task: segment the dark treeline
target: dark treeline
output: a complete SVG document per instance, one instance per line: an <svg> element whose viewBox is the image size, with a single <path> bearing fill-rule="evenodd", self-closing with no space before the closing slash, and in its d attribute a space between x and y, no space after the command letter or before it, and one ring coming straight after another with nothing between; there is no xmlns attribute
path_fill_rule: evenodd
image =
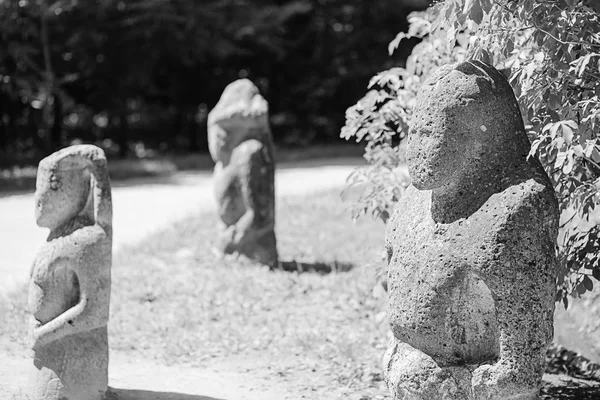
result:
<svg viewBox="0 0 600 400"><path fill-rule="evenodd" d="M0 0L0 156L4 165L38 157L76 140L100 144L112 154L124 156L133 150L140 155L142 147L164 151L204 151L206 147L206 117L227 84L240 77L248 77L258 85L269 102L275 142L282 144L306 144L337 139L346 108L354 103L364 94L369 78L376 72L402 63L411 49L407 48L390 57L386 48L397 32L406 28L406 15L412 9L397 0Z"/></svg>

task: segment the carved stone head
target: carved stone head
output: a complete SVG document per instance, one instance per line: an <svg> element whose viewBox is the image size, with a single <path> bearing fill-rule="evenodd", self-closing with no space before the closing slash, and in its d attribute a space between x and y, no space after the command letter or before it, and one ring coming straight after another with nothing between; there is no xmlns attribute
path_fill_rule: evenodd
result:
<svg viewBox="0 0 600 400"><path fill-rule="evenodd" d="M45 158L39 163L37 176L35 198L35 211L36 221L39 226L49 228L53 230L63 225L78 216L86 216L95 222L110 225L112 218L112 211L110 195L110 186L104 153L99 147L88 145L77 145L60 150Z"/></svg>
<svg viewBox="0 0 600 400"><path fill-rule="evenodd" d="M459 64L443 66L424 82L417 96L408 139L407 156L409 171L413 185L419 190L431 190L463 178L465 173L472 175L499 172L509 165L525 162L530 146L526 136L519 108L510 85L504 76L490 65L477 61L467 61Z"/></svg>
<svg viewBox="0 0 600 400"><path fill-rule="evenodd" d="M208 138L210 153L215 161L220 160L225 157L238 145L242 142L249 139L265 140L270 137L268 110L268 103L260 94L258 89L249 79L240 79L228 85L222 94L219 101L208 115Z"/></svg>

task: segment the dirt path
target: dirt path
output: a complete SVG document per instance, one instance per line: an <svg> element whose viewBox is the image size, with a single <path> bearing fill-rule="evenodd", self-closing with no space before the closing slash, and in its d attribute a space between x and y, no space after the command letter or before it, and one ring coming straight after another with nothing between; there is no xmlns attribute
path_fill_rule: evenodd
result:
<svg viewBox="0 0 600 400"><path fill-rule="evenodd" d="M111 353L109 373L110 400L321 400L325 399L332 400L348 398L348 393L331 381L327 384L314 384L323 377L321 371L316 370L303 374L303 379L287 379L279 374L270 373L263 368L254 368L253 360L237 360L233 362L217 364L202 368L184 365L168 366L161 365L149 360L135 360L121 353ZM563 375L545 374L541 399L547 400L570 399L576 400L597 399L600 392L599 382L582 380ZM0 364L0 398L4 400L27 400L26 391L28 372L32 365L31 359L23 358L4 358ZM386 393L372 397L367 395L364 399L390 400Z"/></svg>
<svg viewBox="0 0 600 400"><path fill-rule="evenodd" d="M212 172L198 172L196 173L179 173L167 179L141 179L123 186L118 183L113 186L114 228L114 237L113 250L118 251L123 244L134 244L142 240L150 234L200 210L209 212L215 209L212 191ZM47 230L36 227L34 219L33 193L0 198L0 220L2 224L0 231L0 275L3 279L0 283L0 293L6 293L18 283L25 280L36 252L47 236ZM308 162L278 166L276 177L276 193L277 197L312 194L330 188L343 186L348 175L361 163L361 159L345 159L332 161L330 166L322 163Z"/></svg>
<svg viewBox="0 0 600 400"><path fill-rule="evenodd" d="M238 365L219 365L206 368L196 368L184 365L170 366L163 366L148 360L135 360L123 354L110 354L109 383L114 400L274 400L299 399L284 385L275 385L264 377L260 378L249 368ZM32 368L32 362L26 358L5 359L0 364L0 398L8 400L26 400L26 389L29 369Z"/></svg>

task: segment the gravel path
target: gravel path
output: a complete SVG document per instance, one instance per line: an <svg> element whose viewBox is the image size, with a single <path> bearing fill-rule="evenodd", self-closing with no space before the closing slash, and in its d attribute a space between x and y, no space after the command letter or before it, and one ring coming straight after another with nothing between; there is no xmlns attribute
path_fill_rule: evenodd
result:
<svg viewBox="0 0 600 400"><path fill-rule="evenodd" d="M116 182L113 186L114 230L113 251L118 251L120 247L126 244L134 244L150 234L200 210L211 212L216 209L212 193L212 172L197 172L195 173L179 173L167 179L143 179L127 182L126 186ZM2 277L0 284L0 293L6 293L18 283L27 279L30 267L37 250L43 243L48 233L47 229L37 227L34 220L33 193L0 198L0 220L2 224L0 231L0 273ZM276 175L276 193L278 197L285 196L306 195L328 189L343 186L348 175L361 163L361 159L344 159L326 164L314 162L279 165Z"/></svg>

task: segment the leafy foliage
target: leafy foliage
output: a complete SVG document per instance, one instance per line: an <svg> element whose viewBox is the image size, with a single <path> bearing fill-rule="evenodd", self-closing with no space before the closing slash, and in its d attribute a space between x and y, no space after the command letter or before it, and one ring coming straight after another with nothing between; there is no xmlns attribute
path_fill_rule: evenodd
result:
<svg viewBox="0 0 600 400"><path fill-rule="evenodd" d="M401 89L400 70L396 68L377 75L371 81L369 85L371 89L362 100L346 111L347 124L342 130L341 136L347 139L355 135L357 141L367 141L365 156L370 165L351 174L349 181L349 186L359 186L366 182L370 184L362 198L363 208L355 211L359 214L371 211L374 217L378 217L386 221L389 217L389 211L390 205L397 201L406 182L398 179L393 169L398 166L402 160L402 155L399 147L392 147L393 137L399 133L401 138L406 127L407 110L402 108L395 95Z"/></svg>
<svg viewBox="0 0 600 400"><path fill-rule="evenodd" d="M523 1L450 0L435 5L425 13L413 15L409 20L411 25L408 33L401 33L390 45L391 51L406 37L422 37L423 41L414 48L405 68L387 71L379 76L396 75L395 84L387 95L390 99L397 99L400 119L393 132L385 137L404 137L410 124L411 102L420 84L432 70L443 64L468 58L478 59L491 64L506 74L517 96L532 145L530 156L537 156L554 184L561 211L561 228L557 243L561 263L557 299L563 299L566 307L568 293L576 296L593 289L591 277L600 278L600 245L598 237L600 218L596 207L600 201L600 141L598 135L600 116L600 9L591 1L572 0L558 1L527 0ZM346 126L342 132L343 137L367 141L367 154L377 152L368 158L372 164L390 168L397 159L393 148L380 140L381 134L363 134L388 122L381 114L382 103L373 104L369 94L348 111ZM377 187L373 190L389 190L398 183L390 179L377 182L371 179ZM385 177L386 171L366 170L357 172L357 176L367 179L374 175ZM376 214L389 211L394 202L379 201ZM360 114L370 107L372 117ZM368 200L368 193L360 201Z"/></svg>

